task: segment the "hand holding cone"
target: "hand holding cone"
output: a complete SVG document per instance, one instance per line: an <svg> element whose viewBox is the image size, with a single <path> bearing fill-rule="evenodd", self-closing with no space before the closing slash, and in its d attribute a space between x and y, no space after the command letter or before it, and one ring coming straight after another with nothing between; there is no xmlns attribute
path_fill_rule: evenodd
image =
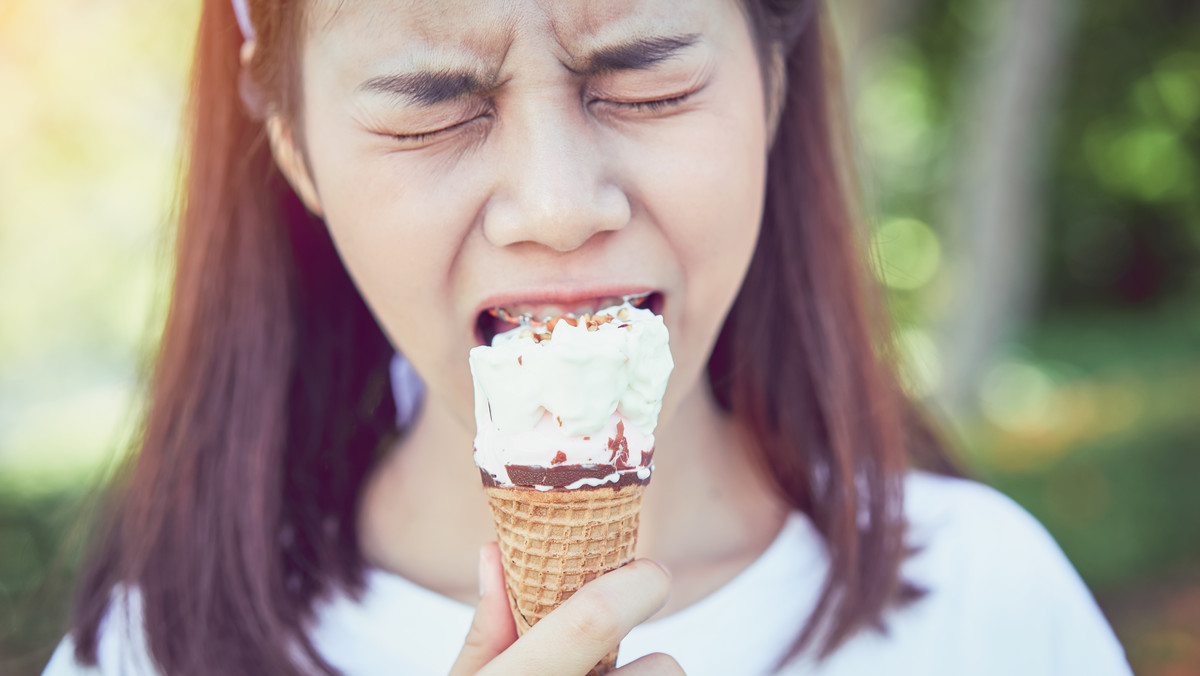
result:
<svg viewBox="0 0 1200 676"><path fill-rule="evenodd" d="M644 485L630 485L619 489L605 488L575 491L543 491L515 488L491 487L486 489L492 511L514 617L520 636L586 583L631 561L634 556ZM617 651L613 649L590 673L599 676L615 668Z"/></svg>
<svg viewBox="0 0 1200 676"><path fill-rule="evenodd" d="M520 636L590 581L633 560L643 493L653 471L654 431L672 364L664 321L652 312L625 304L563 321L548 320L543 333L520 327L494 337L492 345L473 348L469 360L475 385L476 440L474 454L492 510L513 616ZM590 673L599 675L615 669L617 652L614 648Z"/></svg>

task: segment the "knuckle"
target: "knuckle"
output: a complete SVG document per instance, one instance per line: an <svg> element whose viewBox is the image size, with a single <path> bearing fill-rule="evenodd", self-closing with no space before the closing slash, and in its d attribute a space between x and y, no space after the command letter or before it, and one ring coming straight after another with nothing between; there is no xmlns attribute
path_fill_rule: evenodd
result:
<svg viewBox="0 0 1200 676"><path fill-rule="evenodd" d="M573 631L584 641L601 645L616 643L623 636L621 615L610 597L597 590L585 586L573 595L570 602L568 621Z"/></svg>

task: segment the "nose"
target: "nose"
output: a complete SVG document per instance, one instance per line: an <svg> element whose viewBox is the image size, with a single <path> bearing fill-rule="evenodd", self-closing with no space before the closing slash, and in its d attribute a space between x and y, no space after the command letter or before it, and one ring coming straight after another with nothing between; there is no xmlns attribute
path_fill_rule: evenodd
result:
<svg viewBox="0 0 1200 676"><path fill-rule="evenodd" d="M560 252L572 251L582 246L597 233L621 229L629 220L631 211L627 196L618 183L597 131L588 124L586 113L543 101L530 104L504 121L505 138L496 157L496 183L483 218L484 235L493 245L501 247L523 242L536 243Z"/></svg>

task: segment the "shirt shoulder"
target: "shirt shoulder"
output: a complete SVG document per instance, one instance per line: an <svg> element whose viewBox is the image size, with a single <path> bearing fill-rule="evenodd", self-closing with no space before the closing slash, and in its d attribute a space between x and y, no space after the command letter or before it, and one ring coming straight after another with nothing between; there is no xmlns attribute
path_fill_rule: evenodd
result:
<svg viewBox="0 0 1200 676"><path fill-rule="evenodd" d="M907 542L915 551L909 573L920 576L927 572L943 572L942 565L953 565L990 580L1016 578L1032 583L1066 571L1075 574L1073 569L1052 537L1036 519L1009 497L985 485L972 481L913 471L905 480L905 515L908 525Z"/></svg>
<svg viewBox="0 0 1200 676"><path fill-rule="evenodd" d="M315 620L308 633L313 645L330 664L342 672L356 676L386 676L394 674L444 674L449 671L461 648L474 614L474 608L424 588L396 575L373 569L367 571L365 590L357 597L342 589L334 589L330 595L317 603L314 610Z"/></svg>
<svg viewBox="0 0 1200 676"><path fill-rule="evenodd" d="M1090 593L1053 538L1036 519L1007 496L976 482L915 472L906 477L904 512L909 525L906 540L913 552L901 568L901 578L925 591L923 596L905 607L891 609L883 618L885 631L861 631L824 662L804 664L804 670L783 672L838 676L879 671L894 673L1052 676L1065 673L1085 673L1097 676L1128 676L1131 672L1120 645Z"/></svg>
<svg viewBox="0 0 1200 676"><path fill-rule="evenodd" d="M1046 611L1069 609L1086 611L1103 619L1089 591L1055 540L1040 522L1012 499L996 490L978 482L913 471L905 481L905 514L908 525L906 540L914 552L902 569L905 579L927 588L934 598L951 591L979 601L987 600L990 607L1029 610L1024 604L1038 600L1036 607Z"/></svg>
<svg viewBox="0 0 1200 676"><path fill-rule="evenodd" d="M159 672L150 655L144 630L141 596L136 589L116 588L112 593L108 609L100 624L98 633L97 662L95 666L82 665L75 659L75 643L69 635L61 641L43 672L43 676L158 676Z"/></svg>
<svg viewBox="0 0 1200 676"><path fill-rule="evenodd" d="M891 614L897 625L908 621L918 633L922 630L940 635L944 660L966 673L989 674L1019 673L1028 674L1082 673L1121 676L1131 673L1121 647L1093 596L1052 536L1037 519L1010 498L992 488L973 481L913 472L906 479L905 513L909 524L908 542L915 552L901 569L904 578L927 591L924 598Z"/></svg>

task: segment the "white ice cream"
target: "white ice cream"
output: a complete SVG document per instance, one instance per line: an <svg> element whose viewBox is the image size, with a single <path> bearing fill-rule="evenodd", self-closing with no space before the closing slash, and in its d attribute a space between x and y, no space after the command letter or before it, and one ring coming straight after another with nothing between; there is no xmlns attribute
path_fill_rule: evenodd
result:
<svg viewBox="0 0 1200 676"><path fill-rule="evenodd" d="M618 422L628 445L628 464L642 466L642 454L651 452L663 395L673 364L668 345L668 332L660 317L647 310L625 305L599 310L595 316L612 315L613 320L591 329L584 323L557 322L549 339L540 340L528 329L519 328L497 335L490 346L472 348L469 359L474 382L476 424L475 463L502 483L509 481L506 466L511 465L612 464L613 454L609 441L616 438Z"/></svg>

